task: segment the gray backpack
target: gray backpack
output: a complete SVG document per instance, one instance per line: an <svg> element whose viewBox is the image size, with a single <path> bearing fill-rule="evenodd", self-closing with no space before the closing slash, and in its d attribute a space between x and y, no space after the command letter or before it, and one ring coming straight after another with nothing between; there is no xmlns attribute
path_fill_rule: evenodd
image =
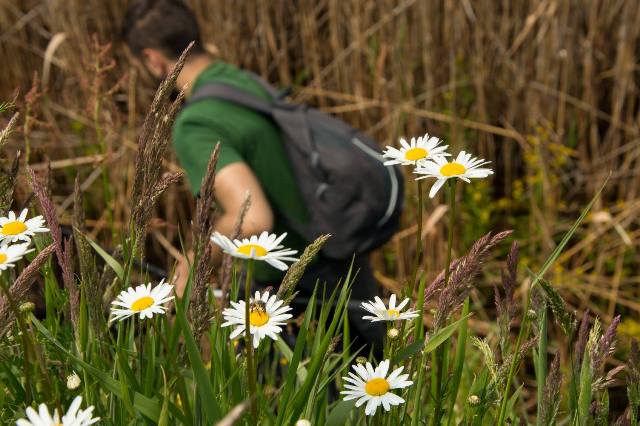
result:
<svg viewBox="0 0 640 426"><path fill-rule="evenodd" d="M220 83L207 83L198 88L189 99L189 104L209 97L230 102L268 116L276 123L285 139L285 148L310 218L309 223L303 223L287 216L281 212L288 226L310 242L322 234L332 234L321 251L328 258L343 259L375 249L389 240L398 228L403 196L403 179L397 167L383 165L384 160L376 142L363 133L340 120L304 104L294 104L284 101L287 92L279 92L255 74L248 74L271 95L272 101L266 101L233 86Z"/></svg>

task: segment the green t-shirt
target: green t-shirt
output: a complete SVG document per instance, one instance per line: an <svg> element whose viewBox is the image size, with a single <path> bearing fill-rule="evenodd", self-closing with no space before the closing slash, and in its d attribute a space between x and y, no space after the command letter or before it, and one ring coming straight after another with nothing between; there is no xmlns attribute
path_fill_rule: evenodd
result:
<svg viewBox="0 0 640 426"><path fill-rule="evenodd" d="M289 233L283 242L284 247L298 250L300 254L308 242L286 226L281 212L285 212L292 217L303 221L307 221L307 212L299 191L287 156L283 146L283 139L277 126L268 118L258 113L226 101L214 99L204 99L185 106L176 119L173 129L173 143L179 161L186 172L192 192L198 194L215 143L220 142L220 148L217 171L232 163L244 162L251 168L261 185L274 212L275 220L273 232L279 235L284 232ZM199 75L193 85L192 94L204 83L214 82L232 85L264 99L269 99L268 93L248 75L236 67L217 60ZM255 276L257 280L277 285L284 274L264 262L257 262L255 266Z"/></svg>

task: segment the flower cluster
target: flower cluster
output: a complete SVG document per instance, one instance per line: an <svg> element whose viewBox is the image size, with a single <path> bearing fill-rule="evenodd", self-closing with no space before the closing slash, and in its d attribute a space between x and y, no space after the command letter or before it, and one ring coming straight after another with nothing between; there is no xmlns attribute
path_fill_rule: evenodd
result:
<svg viewBox="0 0 640 426"><path fill-rule="evenodd" d="M421 175L416 179L435 178L436 180L429 193L429 197L433 198L444 184L450 179L459 179L468 183L473 178L485 178L494 173L491 169L484 167L490 162L474 157L462 150L454 159L449 160L450 154L446 152L447 145L442 145L438 138L426 134L421 137L411 139L410 143L404 139L400 139L401 149L387 146L383 154L388 160L384 165L393 165L397 164L415 166L414 173Z"/></svg>
<svg viewBox="0 0 640 426"><path fill-rule="evenodd" d="M280 235L264 232L241 240L237 239L233 240L215 231L210 240L220 247L223 251L231 256L239 259L264 261L273 267L283 271L288 269L286 262L296 261L298 259L293 257L298 251L285 248L281 243L286 237L286 233ZM286 320L290 319L292 315L288 313L292 308L287 305L275 295L270 295L268 291L263 293L256 291L255 297L249 300L249 331L253 338L253 347L257 348L261 340L268 336L273 340L277 340L277 334L281 332ZM247 320L246 315L246 300L230 301L232 307L224 309L223 314L225 321L221 327L235 326L229 338L234 339L240 336L245 332Z"/></svg>

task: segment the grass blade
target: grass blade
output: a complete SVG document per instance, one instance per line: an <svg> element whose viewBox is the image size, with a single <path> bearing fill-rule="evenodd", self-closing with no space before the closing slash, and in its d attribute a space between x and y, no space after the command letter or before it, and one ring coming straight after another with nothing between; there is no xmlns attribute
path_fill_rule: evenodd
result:
<svg viewBox="0 0 640 426"><path fill-rule="evenodd" d="M121 264L110 255L95 242L86 235L81 233L84 237L94 249L113 270L121 281L124 279L124 270Z"/></svg>

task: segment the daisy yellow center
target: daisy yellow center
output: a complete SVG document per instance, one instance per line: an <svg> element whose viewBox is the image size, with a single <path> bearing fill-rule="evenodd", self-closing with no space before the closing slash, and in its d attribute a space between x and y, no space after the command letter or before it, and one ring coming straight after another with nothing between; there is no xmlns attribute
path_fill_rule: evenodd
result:
<svg viewBox="0 0 640 426"><path fill-rule="evenodd" d="M450 162L452 163L448 163L441 167L440 172L443 175L448 177L460 175L465 173L466 172L466 168L462 164L454 162Z"/></svg>
<svg viewBox="0 0 640 426"><path fill-rule="evenodd" d="M152 297L148 296L143 296L132 303L131 308L132 311L139 312L148 308L154 304L154 300Z"/></svg>
<svg viewBox="0 0 640 426"><path fill-rule="evenodd" d="M249 319L250 325L258 327L265 325L269 320L269 315L263 310L252 310L250 313Z"/></svg>
<svg viewBox="0 0 640 426"><path fill-rule="evenodd" d="M425 149L420 147L416 147L410 149L405 152L405 159L411 161L416 161L427 157L428 153L429 152Z"/></svg>
<svg viewBox="0 0 640 426"><path fill-rule="evenodd" d="M383 378L375 378L366 382L365 389L366 393L372 396L381 396L385 394L389 391L390 386L388 381Z"/></svg>
<svg viewBox="0 0 640 426"><path fill-rule="evenodd" d="M0 253L0 264L4 264L7 260L7 258L8 258L6 254L2 253Z"/></svg>
<svg viewBox="0 0 640 426"><path fill-rule="evenodd" d="M389 309L388 308L387 313L390 317L397 318L400 316L400 312L398 310L394 309Z"/></svg>
<svg viewBox="0 0 640 426"><path fill-rule="evenodd" d="M1 229L2 234L7 235L17 235L27 230L27 226L22 222L18 221L12 221L14 222L9 222L3 225Z"/></svg>
<svg viewBox="0 0 640 426"><path fill-rule="evenodd" d="M246 244L237 248L237 252L247 256L251 256L252 250L254 251L255 255L261 257L266 255L267 254L267 250L263 247L259 245L255 244Z"/></svg>

